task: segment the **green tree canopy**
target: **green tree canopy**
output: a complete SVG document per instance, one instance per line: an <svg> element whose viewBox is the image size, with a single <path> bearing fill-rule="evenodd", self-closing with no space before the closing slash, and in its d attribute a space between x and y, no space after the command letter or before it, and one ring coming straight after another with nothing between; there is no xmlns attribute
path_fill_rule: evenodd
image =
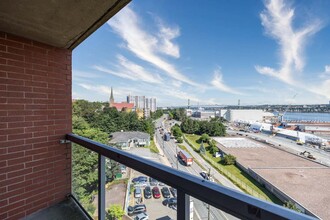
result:
<svg viewBox="0 0 330 220"><path fill-rule="evenodd" d="M224 157L224 164L227 165L234 165L236 161L236 157L230 154L226 155Z"/></svg>
<svg viewBox="0 0 330 220"><path fill-rule="evenodd" d="M118 204L114 204L113 206L112 204L108 210L108 219L113 220L121 220L125 213L122 207Z"/></svg>

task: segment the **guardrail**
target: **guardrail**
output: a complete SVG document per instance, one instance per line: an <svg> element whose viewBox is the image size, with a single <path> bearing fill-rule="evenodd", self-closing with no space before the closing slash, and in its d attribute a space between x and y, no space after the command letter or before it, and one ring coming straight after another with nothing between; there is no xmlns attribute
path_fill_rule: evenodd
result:
<svg viewBox="0 0 330 220"><path fill-rule="evenodd" d="M308 219L315 219L315 218L299 213L293 211L277 205L261 200L240 192L216 184L209 181L205 181L198 177L172 168L164 165L129 153L79 136L74 134L67 134L66 139L74 143L78 144L99 154L98 173L99 171L98 210L98 218L102 220L105 219L105 161L105 157L118 162L158 180L165 183L170 186L176 188L178 193L177 219L182 220L189 220L190 202L189 196L192 196L212 206L239 218L260 220L261 219L293 219L297 220Z"/></svg>

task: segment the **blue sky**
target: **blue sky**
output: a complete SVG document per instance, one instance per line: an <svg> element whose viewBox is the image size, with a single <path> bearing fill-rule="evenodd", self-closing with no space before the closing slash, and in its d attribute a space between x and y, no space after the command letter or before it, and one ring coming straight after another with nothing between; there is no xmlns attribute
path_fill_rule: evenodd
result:
<svg viewBox="0 0 330 220"><path fill-rule="evenodd" d="M301 0L297 1L277 0L266 1L252 0L246 1L231 0L193 1L145 0L143 1L133 1L94 33L73 51L73 98L87 99L93 101L105 101L109 99L111 85L114 89L115 101L124 101L127 95L143 95L157 98L158 106L186 105L189 98L192 104L236 104L239 98L242 105L257 104L303 104L328 103L330 99L330 31L329 18L330 0Z"/></svg>

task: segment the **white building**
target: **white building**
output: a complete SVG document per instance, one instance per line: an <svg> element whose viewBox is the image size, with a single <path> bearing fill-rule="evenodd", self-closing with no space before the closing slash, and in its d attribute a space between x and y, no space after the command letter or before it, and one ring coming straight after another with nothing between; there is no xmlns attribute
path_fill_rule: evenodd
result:
<svg viewBox="0 0 330 220"><path fill-rule="evenodd" d="M265 118L266 117L270 117L272 113L266 112L262 110L258 109L237 109L233 110L228 110L225 112L223 117L228 121L233 122L253 123L254 122L263 122Z"/></svg>
<svg viewBox="0 0 330 220"><path fill-rule="evenodd" d="M136 96L128 95L127 98L127 102L129 103L133 103L134 105L135 110L140 110L144 112L144 116L147 117L151 116L150 115L150 112L154 112L157 110L156 99L157 98L147 98L144 96Z"/></svg>

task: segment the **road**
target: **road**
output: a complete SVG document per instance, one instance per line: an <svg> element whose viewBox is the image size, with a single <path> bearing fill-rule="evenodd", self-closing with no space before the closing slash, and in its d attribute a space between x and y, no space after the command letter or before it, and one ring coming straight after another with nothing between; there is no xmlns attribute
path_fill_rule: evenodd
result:
<svg viewBox="0 0 330 220"><path fill-rule="evenodd" d="M279 148L291 153L298 154L304 151L309 151L316 159L316 161L327 166L330 166L330 153L320 149L316 149L312 147L310 147L304 144L305 145L297 145L295 141L288 139L282 137L272 136L268 134L260 133L249 133L238 131L231 130L227 130L228 135L229 134L241 134L242 136L258 138L264 140L265 140L269 143L275 145L275 147Z"/></svg>
<svg viewBox="0 0 330 220"><path fill-rule="evenodd" d="M192 166L188 167L179 163L176 156L179 149L173 139L169 141L164 141L158 129L155 133L158 144L163 148L164 156L166 156L172 167L200 177L201 179L200 173L204 170L195 162ZM210 206L210 212L208 213L209 206L203 202L197 199L192 198L194 203L195 213L197 215L197 219L208 219L208 215L210 215L210 219L215 220L220 219L227 220L238 219L220 210ZM156 121L156 127L165 127L164 121L164 117ZM169 124L165 126L169 129Z"/></svg>

